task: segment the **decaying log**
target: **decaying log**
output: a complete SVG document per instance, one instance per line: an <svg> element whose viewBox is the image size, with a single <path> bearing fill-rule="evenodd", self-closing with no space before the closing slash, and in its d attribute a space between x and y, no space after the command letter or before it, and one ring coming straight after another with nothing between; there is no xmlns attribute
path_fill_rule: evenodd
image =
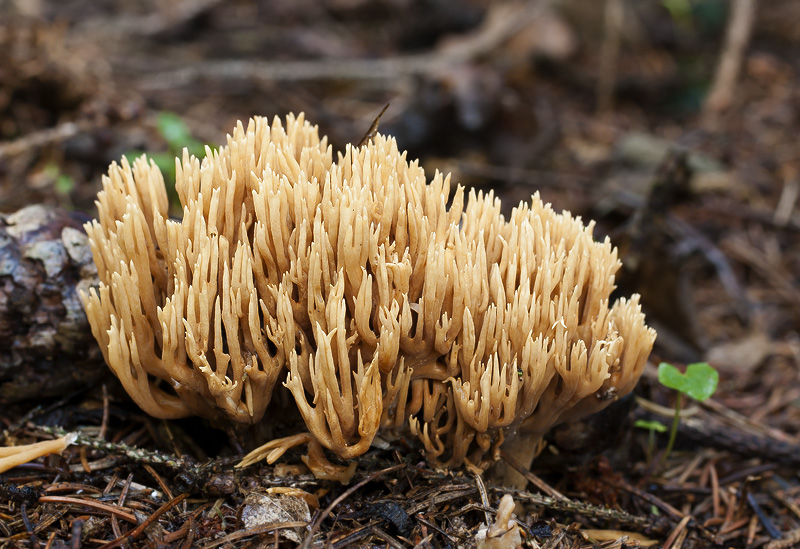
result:
<svg viewBox="0 0 800 549"><path fill-rule="evenodd" d="M67 393L95 380L106 372L101 353L92 335L78 294L79 290L98 284L97 275L80 214L45 205L32 205L10 214L0 214L0 404Z"/></svg>

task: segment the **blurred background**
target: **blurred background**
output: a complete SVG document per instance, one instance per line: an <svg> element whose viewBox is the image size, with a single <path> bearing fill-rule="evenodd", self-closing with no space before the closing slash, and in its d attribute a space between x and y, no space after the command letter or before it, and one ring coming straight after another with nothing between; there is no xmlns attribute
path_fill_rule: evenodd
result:
<svg viewBox="0 0 800 549"><path fill-rule="evenodd" d="M452 172L454 182L500 196L505 212L537 191L556 207L596 221L596 238L610 236L625 264L618 277L618 296L640 293L649 322L659 333L651 363L707 360L720 371L720 390L702 416L762 438L751 444L721 442L695 427L695 461L684 478L706 489L709 479L745 466L717 452L720 444L740 455L796 465L800 438L800 214L796 203L800 192L800 2L789 0L539 0L523 1L455 0L0 0L0 229L8 222L4 215L30 204L58 205L84 220L94 215L94 198L110 162L147 152L174 181L174 158L185 146L196 155L221 144L239 119L303 112L338 151L362 139L380 114L379 132L393 134L410 159L419 158L426 170ZM651 364L637 393L654 402L669 406L674 394L658 384ZM617 495L567 476L567 480L605 505L615 505ZM689 490L676 505L688 510L696 493Z"/></svg>
<svg viewBox="0 0 800 549"><path fill-rule="evenodd" d="M463 184L497 189L513 203L537 190L578 211L595 201L594 194L620 159L636 167L659 162L665 147L672 143L707 153L701 168L722 172L731 167L732 142L745 132L780 147L778 124L792 124L792 90L800 32L796 28L800 7L790 0L762 1L751 22L753 42L743 59L743 79L732 92L737 122L723 121L725 138L717 140L695 133L722 52L730 5L728 0L577 0L510 2L479 0L253 0L93 1L2 0L0 12L0 205L5 212L36 201L88 209L109 162L134 151L175 153L183 145L184 131L199 144L219 144L238 119L303 111L340 150L348 142L358 142L384 105L391 104L379 123L381 131L395 135L401 147L430 167L452 171ZM762 194L775 166L761 165L747 172L748 186ZM751 151L736 146L737 164ZM787 152L772 151L782 163ZM760 140L750 135L749 150Z"/></svg>

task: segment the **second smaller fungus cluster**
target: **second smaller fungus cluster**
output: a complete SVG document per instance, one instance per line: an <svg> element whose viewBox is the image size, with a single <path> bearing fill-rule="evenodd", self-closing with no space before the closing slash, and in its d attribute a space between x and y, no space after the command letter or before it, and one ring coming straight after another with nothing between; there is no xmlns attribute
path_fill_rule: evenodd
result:
<svg viewBox="0 0 800 549"><path fill-rule="evenodd" d="M609 242L594 242L591 228L567 213L557 214L536 195L505 218L495 196L452 187L449 177L437 172L429 182L418 162L408 162L393 139L379 135L361 147L348 146L334 161L331 147L303 117L288 116L285 121L256 118L237 126L225 145L200 160L185 153L176 163L176 187L183 209L182 220L170 220L164 180L157 166L143 158L111 167L98 198L99 218L86 226L102 285L83 297L92 328L108 363L138 405L153 417L172 418L193 414L243 423L261 423L269 407L292 402L311 439L345 459L363 455L379 431L386 437L409 432L420 438L431 462L451 467L468 462L484 466L504 439L538 436L555 423L602 409L613 397L629 393L640 376L656 334L645 326L637 298L608 303L619 261Z"/></svg>

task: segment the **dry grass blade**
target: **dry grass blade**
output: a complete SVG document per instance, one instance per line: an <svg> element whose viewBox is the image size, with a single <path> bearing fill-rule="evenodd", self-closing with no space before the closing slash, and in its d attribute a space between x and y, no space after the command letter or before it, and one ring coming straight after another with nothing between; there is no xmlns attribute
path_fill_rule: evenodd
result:
<svg viewBox="0 0 800 549"><path fill-rule="evenodd" d="M379 124L382 117L388 109L391 103L387 103L376 117L365 134L363 138L358 142L358 148L364 145L377 134Z"/></svg>

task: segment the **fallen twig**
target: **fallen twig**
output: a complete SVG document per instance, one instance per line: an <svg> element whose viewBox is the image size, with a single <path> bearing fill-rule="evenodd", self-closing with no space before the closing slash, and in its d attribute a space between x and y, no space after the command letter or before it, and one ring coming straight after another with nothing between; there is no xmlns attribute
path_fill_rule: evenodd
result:
<svg viewBox="0 0 800 549"><path fill-rule="evenodd" d="M725 38L725 43L710 91L707 96L704 108L704 116L707 127L713 125L718 114L729 106L735 94L735 84L740 70L742 57L749 42L755 14L756 4L755 0L735 0L730 3L731 7L730 16Z"/></svg>
<svg viewBox="0 0 800 549"><path fill-rule="evenodd" d="M542 13L553 0L540 0L533 2L522 2L512 1L492 8L491 15L476 32L430 52L420 54L372 59L328 59L300 61L257 61L232 59L197 63L184 67L148 73L138 86L145 90L170 90L193 83L199 80L211 79L229 82L237 80L249 80L269 82L284 81L331 80L382 80L413 75L435 73L473 60L483 54L493 50Z"/></svg>
<svg viewBox="0 0 800 549"><path fill-rule="evenodd" d="M91 128L93 123L86 121L78 122L66 122L52 128L45 129L24 135L15 140L8 142L0 143L0 159L13 156L68 139Z"/></svg>
<svg viewBox="0 0 800 549"><path fill-rule="evenodd" d="M85 436L85 435L78 433L74 444L78 446L84 446L103 451L108 454L121 454L136 462L154 465L161 465L178 470L193 468L193 464L181 458L161 452L132 447L122 443L117 443ZM41 432L58 436L64 436L67 432L63 428L38 425L34 428Z"/></svg>
<svg viewBox="0 0 800 549"><path fill-rule="evenodd" d="M499 487L494 487L497 492L503 494L508 493L523 502L529 502L552 510L575 513L585 517L616 522L631 527L652 530L656 532L665 532L669 527L669 522L665 522L663 518L659 519L655 517L647 518L630 514L623 510L598 506L574 500L561 500L525 491Z"/></svg>

